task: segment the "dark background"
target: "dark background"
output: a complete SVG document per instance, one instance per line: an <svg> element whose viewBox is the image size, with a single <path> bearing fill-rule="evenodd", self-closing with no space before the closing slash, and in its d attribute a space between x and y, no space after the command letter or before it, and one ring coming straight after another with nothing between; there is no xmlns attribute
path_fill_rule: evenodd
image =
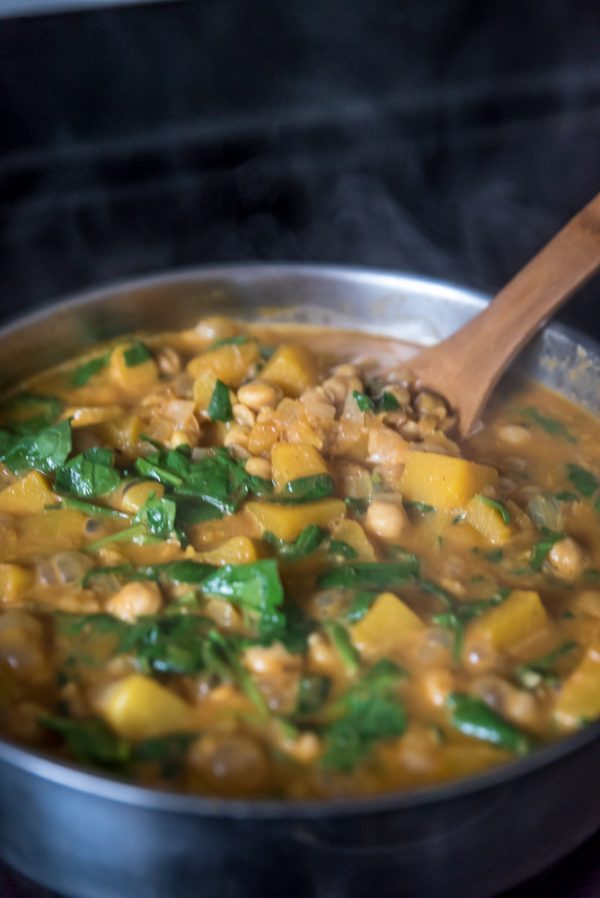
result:
<svg viewBox="0 0 600 898"><path fill-rule="evenodd" d="M491 291L500 285L573 213L600 188L600 3L596 0L428 0L398 2L338 0L205 0L119 7L0 20L0 313L5 315L77 289L144 272L205 262L261 259L341 262L410 270ZM562 317L600 335L594 286L573 301Z"/></svg>

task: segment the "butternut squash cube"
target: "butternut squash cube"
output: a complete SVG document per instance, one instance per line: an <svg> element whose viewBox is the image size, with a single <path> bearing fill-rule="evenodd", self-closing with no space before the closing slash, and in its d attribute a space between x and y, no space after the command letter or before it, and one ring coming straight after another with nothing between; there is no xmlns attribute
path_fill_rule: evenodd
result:
<svg viewBox="0 0 600 898"><path fill-rule="evenodd" d="M564 683L557 698L555 706L555 718L563 727L571 729L575 728L585 721L592 721L600 716L600 652L591 648L578 666Z"/></svg>
<svg viewBox="0 0 600 898"><path fill-rule="evenodd" d="M484 538L489 543L500 546L505 544L513 535L513 528L504 521L501 513L498 509L487 503L482 495L476 494L467 504L466 508L468 521Z"/></svg>
<svg viewBox="0 0 600 898"><path fill-rule="evenodd" d="M228 386L232 388L238 388L251 374L249 369L259 361L260 356L257 343L253 339L245 342L226 344L206 351L192 359L187 366L187 372L197 379L201 372L209 372Z"/></svg>
<svg viewBox="0 0 600 898"><path fill-rule="evenodd" d="M132 349L133 343L117 346L111 353L108 371L110 379L113 383L126 392L135 394L140 393L155 385L158 379L158 369L155 362L151 357L137 364L127 365L126 353Z"/></svg>
<svg viewBox="0 0 600 898"><path fill-rule="evenodd" d="M385 656L399 647L412 635L424 628L424 623L414 611L399 598L390 592L385 592L378 595L368 612L360 621L351 627L351 638L360 653L369 656Z"/></svg>
<svg viewBox="0 0 600 898"><path fill-rule="evenodd" d="M18 516L24 516L43 512L45 507L54 503L56 499L49 486L44 476L37 471L31 471L0 492L0 513L12 514Z"/></svg>
<svg viewBox="0 0 600 898"><path fill-rule="evenodd" d="M17 604L34 582L34 575L32 571L17 564L7 563L0 563L0 603L7 605Z"/></svg>
<svg viewBox="0 0 600 898"><path fill-rule="evenodd" d="M306 388L316 385L318 374L317 364L313 355L306 347L288 344L283 344L276 351L261 372L261 379L280 387L285 394L293 398L299 397Z"/></svg>
<svg viewBox="0 0 600 898"><path fill-rule="evenodd" d="M508 651L544 628L547 622L547 614L538 592L515 589L502 604L481 615L469 624L466 635L466 648L487 643L499 652Z"/></svg>
<svg viewBox="0 0 600 898"><path fill-rule="evenodd" d="M251 514L258 522L264 531L272 532L276 536L287 541L294 540L304 528L311 524L325 526L345 514L345 505L343 501L336 499L324 499L319 501L306 503L301 505L287 505L268 502L249 502L246 507Z"/></svg>
<svg viewBox="0 0 600 898"><path fill-rule="evenodd" d="M108 688L98 701L98 710L108 725L121 737L133 740L140 740L159 737L190 728L192 716L192 709L185 701L149 677L133 673Z"/></svg>
<svg viewBox="0 0 600 898"><path fill-rule="evenodd" d="M200 555L200 560L204 562L217 565L251 563L258 560L258 552L255 544L251 539L246 536L241 535L232 537L221 545L205 552Z"/></svg>
<svg viewBox="0 0 600 898"><path fill-rule="evenodd" d="M305 477L328 473L327 465L319 451L313 445L277 442L272 448L271 456L273 479L278 490L282 490L288 482Z"/></svg>
<svg viewBox="0 0 600 898"><path fill-rule="evenodd" d="M412 451L406 457L404 470L399 487L401 493L407 500L424 502L443 510L452 510L456 508L464 508L472 497L486 486L496 483L499 475L495 469L459 458L430 452Z"/></svg>
<svg viewBox="0 0 600 898"><path fill-rule="evenodd" d="M332 535L335 540L341 541L346 543L357 552L358 556L356 560L360 561L373 562L377 561L376 553L361 524L357 521L344 518L332 527Z"/></svg>
<svg viewBox="0 0 600 898"><path fill-rule="evenodd" d="M142 431L142 422L140 417L136 415L122 415L122 416L95 426L94 431L102 441L107 443L111 446L127 454L133 454L137 447Z"/></svg>
<svg viewBox="0 0 600 898"><path fill-rule="evenodd" d="M213 371L207 369L200 372L194 382L193 389L193 393L196 410L200 412L207 412L214 390L217 380L217 378Z"/></svg>

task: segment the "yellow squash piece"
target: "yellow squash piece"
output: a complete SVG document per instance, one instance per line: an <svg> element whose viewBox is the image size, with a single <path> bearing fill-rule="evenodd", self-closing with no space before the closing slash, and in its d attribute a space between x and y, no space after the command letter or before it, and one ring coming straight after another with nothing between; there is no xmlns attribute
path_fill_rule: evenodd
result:
<svg viewBox="0 0 600 898"><path fill-rule="evenodd" d="M202 562L217 565L251 563L257 561L259 557L255 543L251 539L246 536L241 535L232 537L221 545L205 552L201 553L199 557Z"/></svg>
<svg viewBox="0 0 600 898"><path fill-rule="evenodd" d="M249 502L246 507L263 529L286 541L294 540L304 528L311 524L325 526L345 514L345 503L337 499L324 499L319 501L306 503L301 505L287 505L270 502Z"/></svg>
<svg viewBox="0 0 600 898"><path fill-rule="evenodd" d="M46 506L55 503L56 499L43 475L36 471L31 471L0 492L0 513L4 513L22 516L43 512Z"/></svg>
<svg viewBox="0 0 600 898"><path fill-rule="evenodd" d="M192 710L187 703L151 678L136 673L118 681L107 689L98 702L98 710L108 725L121 737L133 740L140 740L159 737L191 728Z"/></svg>
<svg viewBox="0 0 600 898"><path fill-rule="evenodd" d="M564 683L557 698L555 708L555 718L563 726L570 729L575 728L584 722L594 720L600 716L600 651L591 648L578 666Z"/></svg>
<svg viewBox="0 0 600 898"><path fill-rule="evenodd" d="M306 347L288 344L282 344L276 351L261 372L261 379L280 387L286 395L295 398L299 397L306 388L316 385L318 374L317 364L313 355Z"/></svg>
<svg viewBox="0 0 600 898"><path fill-rule="evenodd" d="M99 424L94 427L94 431L99 438L105 443L127 454L132 455L136 452L138 444L142 431L142 419L137 415L123 415L112 420Z"/></svg>
<svg viewBox="0 0 600 898"><path fill-rule="evenodd" d="M32 586L34 579L33 571L16 564L10 563L0 563L0 603L4 605L11 605L19 602L27 591Z"/></svg>
<svg viewBox="0 0 600 898"><path fill-rule="evenodd" d="M351 627L351 637L354 644L361 653L370 657L388 655L403 644L409 637L423 628L424 624L417 614L399 598L390 592L385 592L378 595L370 609L362 619Z"/></svg>
<svg viewBox="0 0 600 898"><path fill-rule="evenodd" d="M466 507L468 522L492 545L504 545L513 535L513 528L504 521L500 511L485 501L485 497L477 493L468 503Z"/></svg>
<svg viewBox="0 0 600 898"><path fill-rule="evenodd" d="M257 343L253 339L245 342L226 344L213 349L209 349L192 359L187 366L187 372L197 379L201 372L209 372L228 386L232 388L237 388L253 374L249 369L259 361L260 356Z"/></svg>
<svg viewBox="0 0 600 898"><path fill-rule="evenodd" d="M273 479L278 490L282 490L287 483L300 478L328 473L328 468L320 452L313 445L278 442L272 447L271 456Z"/></svg>
<svg viewBox="0 0 600 898"><path fill-rule="evenodd" d="M361 524L357 521L344 518L332 527L332 535L334 539L346 543L357 552L357 558L353 560L371 562L377 562L377 557L375 551Z"/></svg>
<svg viewBox="0 0 600 898"><path fill-rule="evenodd" d="M465 644L466 649L486 643L499 652L508 651L544 628L547 622L547 614L538 592L515 589L504 602L474 620L467 629Z"/></svg>
<svg viewBox="0 0 600 898"><path fill-rule="evenodd" d="M217 378L213 371L205 369L198 374L194 382L193 393L196 410L199 412L207 412L217 381Z"/></svg>
<svg viewBox="0 0 600 898"><path fill-rule="evenodd" d="M110 380L121 389L129 393L138 394L155 385L158 379L158 369L154 360L149 358L139 364L127 365L126 354L135 345L130 343L118 346L112 351L108 369Z"/></svg>
<svg viewBox="0 0 600 898"><path fill-rule="evenodd" d="M498 479L498 474L495 469L459 458L430 452L412 451L406 457L405 468L399 486L399 490L405 498L411 501L420 501L444 510L464 508L472 497L486 486L494 484Z"/></svg>

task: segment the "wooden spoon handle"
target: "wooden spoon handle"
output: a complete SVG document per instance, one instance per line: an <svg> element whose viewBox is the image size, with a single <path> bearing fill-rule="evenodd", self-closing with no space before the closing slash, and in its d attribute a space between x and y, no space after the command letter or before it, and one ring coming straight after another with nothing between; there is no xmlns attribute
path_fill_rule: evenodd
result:
<svg viewBox="0 0 600 898"><path fill-rule="evenodd" d="M455 384L459 377L465 391L465 399L459 403L460 429L463 436L468 433L498 379L519 351L552 314L600 267L600 193L568 222L497 295L486 309L440 345L417 356L415 370L424 384L436 387L443 396L445 384ZM436 366L436 350L445 350L438 359L445 371Z"/></svg>

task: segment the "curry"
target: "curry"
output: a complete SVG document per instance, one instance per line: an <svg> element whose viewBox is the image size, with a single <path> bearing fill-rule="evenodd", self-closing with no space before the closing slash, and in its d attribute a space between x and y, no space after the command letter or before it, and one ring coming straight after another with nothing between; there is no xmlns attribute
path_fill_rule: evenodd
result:
<svg viewBox="0 0 600 898"><path fill-rule="evenodd" d="M332 798L419 787L473 774L522 756L579 729L600 716L600 427L582 410L534 382L515 381L497 394L480 432L459 446L452 438L454 419L443 398L418 388L395 341L309 328L261 327L213 317L184 332L122 339L33 379L3 399L0 425L0 733L10 740L147 785L226 797Z"/></svg>

